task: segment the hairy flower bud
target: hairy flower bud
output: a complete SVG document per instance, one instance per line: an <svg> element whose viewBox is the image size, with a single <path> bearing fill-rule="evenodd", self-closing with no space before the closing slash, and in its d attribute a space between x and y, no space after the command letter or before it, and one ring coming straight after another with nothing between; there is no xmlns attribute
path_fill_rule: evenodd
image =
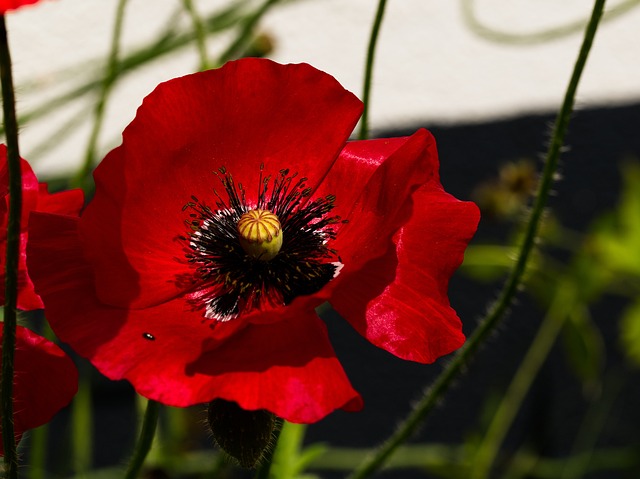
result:
<svg viewBox="0 0 640 479"><path fill-rule="evenodd" d="M263 409L251 411L242 409L237 403L220 399L216 399L208 404L208 423L216 442L222 450L237 460L240 465L245 468L253 468L259 461L271 443L272 434L276 426L276 417L271 413Z"/></svg>

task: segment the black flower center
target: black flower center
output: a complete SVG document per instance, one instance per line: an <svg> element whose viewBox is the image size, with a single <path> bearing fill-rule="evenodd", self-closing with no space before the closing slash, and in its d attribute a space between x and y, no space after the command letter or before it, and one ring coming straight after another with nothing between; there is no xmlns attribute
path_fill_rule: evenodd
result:
<svg viewBox="0 0 640 479"><path fill-rule="evenodd" d="M224 188L223 196L213 189L215 200L213 207L193 196L182 210L189 211L189 218L185 221L190 230L189 235L180 237L186 244L186 258L195 269L197 289L193 296L196 304L204 308L204 317L225 321L256 308L289 304L297 296L315 293L336 276L340 265L335 251L327 246L336 234L332 226L342 221L339 217L327 215L334 208L334 195L311 199L311 189L306 186L307 178L299 178L297 173L290 174L288 169L281 170L276 177L264 176L261 166L257 203L251 206L247 203L245 190L241 183L235 184L232 176L223 167L216 173ZM281 244L275 254L255 253L247 247L247 240L238 232L247 228L247 221L257 221L261 218L279 222Z"/></svg>

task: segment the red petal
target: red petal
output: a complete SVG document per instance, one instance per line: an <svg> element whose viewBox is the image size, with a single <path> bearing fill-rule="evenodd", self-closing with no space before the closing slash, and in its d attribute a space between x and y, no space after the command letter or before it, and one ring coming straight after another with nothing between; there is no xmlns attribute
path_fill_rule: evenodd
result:
<svg viewBox="0 0 640 479"><path fill-rule="evenodd" d="M79 189L69 190L51 194L48 192L46 183L39 183L39 193L36 211L66 215L78 216L84 204L84 193Z"/></svg>
<svg viewBox="0 0 640 479"><path fill-rule="evenodd" d="M344 218L348 217L354 205L359 199L367 183L378 167L408 141L407 137L400 138L378 139L348 142L341 152L335 164L314 194L315 197L321 197L331 194L336 195L335 207L330 214Z"/></svg>
<svg viewBox="0 0 640 479"><path fill-rule="evenodd" d="M33 284L28 274L26 262L26 258L27 232L25 231L20 236L20 255L18 265L18 287L17 308L24 311L29 311L43 308L42 302L39 296L35 293ZM0 289L5 287L4 274L0 283ZM4 300L4 289L2 289L3 293L0 296ZM2 244L6 247L6 243Z"/></svg>
<svg viewBox="0 0 640 479"><path fill-rule="evenodd" d="M220 69L195 74L172 80L160 85L145 99L134 120L124 132L122 145L111 152L95 171L96 195L81 220L81 233L89 261L94 265L99 297L106 303L122 306L144 307L166 301L184 290L175 279L190 271L184 260L183 244L175 239L187 232L184 222L188 217L181 209L194 195L215 208L214 188L226 196L213 172L225 166L233 176L236 183L243 183L249 199L255 198L258 190L259 168L264 163L266 175L277 175L281 168L290 168L309 178L309 186L317 186L332 165L361 112L361 103L332 77L307 65L280 65L264 59L246 59L229 63Z"/></svg>
<svg viewBox="0 0 640 479"><path fill-rule="evenodd" d="M357 392L353 389L331 347L324 324L312 312L294 316L276 323L250 326L219 348L206 353L187 369L196 377L203 375L208 378L206 388L210 397L219 397L237 402L242 408L249 410L266 409L291 422L304 423L316 422L337 408L353 411L361 409L362 401Z"/></svg>
<svg viewBox="0 0 640 479"><path fill-rule="evenodd" d="M59 338L68 343L81 355L91 360L98 369L112 379L126 378L141 363L147 362L158 367L159 371L165 370L167 376L175 374L188 362L195 360L201 352L198 338L205 338L212 335L211 322L204 319L201 311L196 311L184 301L174 300L156 307L140 310L123 309L102 304L96 296L92 270L83 257L78 231L79 219L72 217L33 213L30 228L30 240L28 246L28 263L37 291L45 303L48 320ZM151 335L155 340L145 339L145 335Z"/></svg>
<svg viewBox="0 0 640 479"><path fill-rule="evenodd" d="M218 323L203 319L202 310L195 310L183 296L150 308L135 310L122 309L102 304L96 296L91 267L82 257L77 218L34 213L32 217L28 254L30 270L38 292L45 302L48 319L59 338L68 343L81 355L88 358L101 372L112 379L127 379L143 395L170 405L185 406L209 401L220 395L249 407L254 404L295 421L316 420L336 408L352 409L359 406L359 396L351 388L337 360L332 353L324 331L316 322L291 311L296 320L284 321L287 327L268 324L246 325L250 318ZM261 394L256 397L244 397L239 382ZM297 399L287 396L296 386L304 399ZM318 378L323 378L326 382L319 384ZM152 334L153 340L144 337Z"/></svg>
<svg viewBox="0 0 640 479"><path fill-rule="evenodd" d="M476 229L480 214L473 203L459 201L444 192L435 179L413 194L414 206L412 216L394 237L385 255L369 262L358 271L341 274L339 286L335 288L331 303L361 334L374 344L404 359L429 363L461 346L464 341L459 318L449 304L447 290L449 278L461 263L466 246Z"/></svg>
<svg viewBox="0 0 640 479"><path fill-rule="evenodd" d="M29 216L32 211L47 211L68 214L78 214L83 204L83 194L81 190L74 190L51 195L47 192L46 184L38 184L36 176L30 166L25 160L21 158L22 188L22 206L20 244L20 254L18 266L18 295L17 308L24 310L30 310L42 308L42 302L34 290L26 268L26 251L27 233ZM5 288L4 272L6 263L6 244L9 200L7 150L5 145L0 145L0 193L4 197L0 204L0 219L2 227L0 231L0 267L3 271L0 275L0 301L4 302Z"/></svg>
<svg viewBox="0 0 640 479"><path fill-rule="evenodd" d="M0 0L0 14L4 14L9 11L14 10L23 6L33 4L38 2L41 0Z"/></svg>
<svg viewBox="0 0 640 479"><path fill-rule="evenodd" d="M17 440L26 430L34 428L49 422L56 413L70 402L77 390L78 374L72 360L55 344L23 327L18 326L16 332L16 340L14 386L14 428ZM0 323L0 337L3 330L3 323ZM3 446L0 442L0 454Z"/></svg>
<svg viewBox="0 0 640 479"><path fill-rule="evenodd" d="M356 329L373 343L403 358L428 363L460 346L464 340L459 319L448 303L447 288L449 277L460 264L465 247L476 228L479 216L474 204L458 202L443 191L438 179L438 160L435 142L431 134L422 129L409 138L395 139L391 142L353 142L346 147L322 188L325 195L332 187L337 196L336 203L350 205L349 211L343 206L340 214L350 221L340 229L334 245L344 266L340 275L321 292Z"/></svg>

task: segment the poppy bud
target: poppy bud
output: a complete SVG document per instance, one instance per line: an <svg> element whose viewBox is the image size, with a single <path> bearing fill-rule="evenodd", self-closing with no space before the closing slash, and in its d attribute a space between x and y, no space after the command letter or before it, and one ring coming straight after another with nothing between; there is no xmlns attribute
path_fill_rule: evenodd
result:
<svg viewBox="0 0 640 479"><path fill-rule="evenodd" d="M260 58L265 57L271 53L274 49L276 45L274 37L268 33L259 33L251 42L243 54L244 57L256 57Z"/></svg>
<svg viewBox="0 0 640 479"><path fill-rule="evenodd" d="M274 258L279 252L283 242L283 236L281 226L277 216L268 210L258 209L254 209L249 211L241 216L237 224L240 244L246 253L255 258L264 261L268 261Z"/></svg>
<svg viewBox="0 0 640 479"><path fill-rule="evenodd" d="M220 399L216 399L208 404L208 423L214 438L219 447L229 455L237 460L240 465L245 468L253 468L259 461L269 446L276 424L276 416L266 410L262 409L252 411L243 409L235 402Z"/></svg>

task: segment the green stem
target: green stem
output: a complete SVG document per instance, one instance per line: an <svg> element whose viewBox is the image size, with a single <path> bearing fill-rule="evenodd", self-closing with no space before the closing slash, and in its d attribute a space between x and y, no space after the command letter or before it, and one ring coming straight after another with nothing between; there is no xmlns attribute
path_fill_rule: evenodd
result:
<svg viewBox="0 0 640 479"><path fill-rule="evenodd" d="M259 471L259 475L256 475L256 479L266 479L270 477L281 479L295 479L299 477L309 461L309 456L305 457L305 453L303 446L307 425L292 423L282 420L279 429L279 434L272 450L272 455L268 469ZM320 445L315 446L321 448L323 452L325 448Z"/></svg>
<svg viewBox="0 0 640 479"><path fill-rule="evenodd" d="M71 408L72 439L73 461L73 468L78 476L85 477L89 472L91 468L93 459L93 411L91 379L91 368L89 364L83 361L78 364L79 377L78 390L73 400Z"/></svg>
<svg viewBox="0 0 640 479"><path fill-rule="evenodd" d="M192 0L183 0L183 4L191 19L193 25L197 47L200 59L200 70L202 71L207 70L210 66L206 46L206 36L202 20L194 6Z"/></svg>
<svg viewBox="0 0 640 479"><path fill-rule="evenodd" d="M144 416L139 438L132 458L125 475L125 479L133 479L137 478L144 463L146 457L152 445L155 434L159 413L160 405L157 401L148 400L146 410Z"/></svg>
<svg viewBox="0 0 640 479"><path fill-rule="evenodd" d="M460 348L411 413L384 445L358 467L349 478L360 479L367 477L380 468L400 445L411 436L424 419L433 409L461 371L487 337L494 331L497 324L506 314L518 290L525 272L529 257L534 247L540 222L551 188L573 108L576 90L587 59L604 8L605 0L595 0L590 21L586 29L584 38L563 102L556 119L551 140L545 160L545 164L532 211L527 223L523 242L516 262L498 298L464 346Z"/></svg>
<svg viewBox="0 0 640 479"><path fill-rule="evenodd" d="M543 322L535 338L501 401L482 442L477 451L474 462L471 468L471 479L483 479L488 477L489 473L506 435L525 397L557 338L565 321L576 303L576 292L574 284L559 282L555 297Z"/></svg>
<svg viewBox="0 0 640 479"><path fill-rule="evenodd" d="M82 187L86 186L85 182L93 168L96 160L96 150L99 134L102 128L106 103L115 82L118 77L118 60L124 15L124 11L127 0L119 0L116 11L115 21L110 50L97 104L95 106L93 127L91 132L85 154L84 161L80 169L72 181L72 186Z"/></svg>
<svg viewBox="0 0 640 479"><path fill-rule="evenodd" d="M602 392L593 400L575 440L571 455L565 463L560 479L578 479L587 475L590 464L596 452L596 445L598 437L605 426L624 383L624 375L619 372L609 377L605 384Z"/></svg>
<svg viewBox="0 0 640 479"><path fill-rule="evenodd" d="M7 147L7 159L9 174L9 213L6 249L4 328L2 343L1 397L0 402L2 409L2 433L4 452L5 478L13 479L18 477L18 462L13 421L13 394L14 360L17 318L18 266L20 239L22 199L22 183L18 136L18 128L15 109L15 101L10 53L5 19L5 15L0 15L0 81L2 89L3 110Z"/></svg>
<svg viewBox="0 0 640 479"><path fill-rule="evenodd" d="M360 125L359 137L360 141L368 138L368 124L370 101L370 96L376 45L386 5L386 0L379 0L378 6L372 29L367 52L363 90L363 99L364 107Z"/></svg>
<svg viewBox="0 0 640 479"><path fill-rule="evenodd" d="M29 479L45 479L46 475L45 471L46 457L46 452L48 433L48 423L31 431L29 439L30 460L29 467L26 472Z"/></svg>

